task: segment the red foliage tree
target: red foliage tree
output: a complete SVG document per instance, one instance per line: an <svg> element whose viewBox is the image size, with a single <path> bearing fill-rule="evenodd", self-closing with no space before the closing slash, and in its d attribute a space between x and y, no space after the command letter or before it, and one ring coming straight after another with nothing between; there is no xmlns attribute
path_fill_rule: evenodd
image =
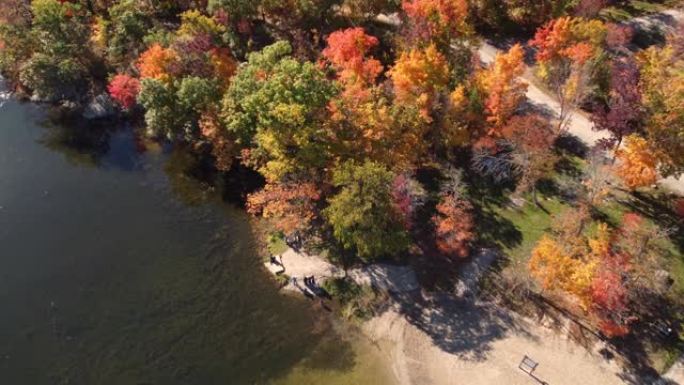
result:
<svg viewBox="0 0 684 385"><path fill-rule="evenodd" d="M618 148L625 137L637 131L641 124L643 115L642 101L639 86L639 71L635 62L631 59L623 58L614 61L611 66L610 89L609 98L605 106L598 106L592 116L595 130L606 130L610 132L612 137L609 141L604 141L604 146Z"/></svg>
<svg viewBox="0 0 684 385"><path fill-rule="evenodd" d="M629 331L629 318L625 316L628 310L627 303L627 296L628 292L623 279L619 265L612 268L604 268L599 271L593 279L591 292L592 296L592 311L599 317L599 326L603 332L609 337L613 337L626 335Z"/></svg>
<svg viewBox="0 0 684 385"><path fill-rule="evenodd" d="M680 218L684 219L684 198L679 198L675 203L674 208L675 214L679 216Z"/></svg>
<svg viewBox="0 0 684 385"><path fill-rule="evenodd" d="M140 81L137 79L125 74L118 74L113 77L108 86L108 91L112 98L122 106L123 108L128 109L135 105L138 94L140 90Z"/></svg>
<svg viewBox="0 0 684 385"><path fill-rule="evenodd" d="M624 48L628 44L633 40L634 30L630 27L616 24L610 23L606 25L607 29L606 39L606 43L608 47L614 50L619 50Z"/></svg>
<svg viewBox="0 0 684 385"><path fill-rule="evenodd" d="M377 77L383 70L382 64L376 59L366 57L370 50L378 45L378 39L365 33L363 28L357 27L334 32L326 39L328 46L323 50L322 54L332 65L338 71L340 79L344 82L353 82L360 81L369 84L373 83Z"/></svg>
<svg viewBox="0 0 684 385"><path fill-rule="evenodd" d="M411 229L413 225L413 216L418 206L422 203L424 196L424 192L415 181L405 174L399 174L394 179L391 190L393 204L395 209L399 215L406 229Z"/></svg>

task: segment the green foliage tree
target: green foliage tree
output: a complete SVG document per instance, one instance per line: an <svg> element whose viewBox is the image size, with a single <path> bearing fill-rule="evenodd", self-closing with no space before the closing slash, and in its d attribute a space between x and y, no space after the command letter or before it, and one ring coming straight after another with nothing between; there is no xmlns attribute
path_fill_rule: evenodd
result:
<svg viewBox="0 0 684 385"><path fill-rule="evenodd" d="M29 44L23 48L31 51L22 53L14 59L26 59L19 66L19 78L22 83L31 89L42 99L52 100L65 99L77 99L81 96L88 81L87 43L89 38L88 11L78 4L53 0L33 0L31 4L32 21L28 39L19 44ZM15 55L20 52L14 51Z"/></svg>
<svg viewBox="0 0 684 385"><path fill-rule="evenodd" d="M197 114L196 117L209 107L218 103L220 96L218 84L215 81L198 77L186 77L180 81L176 95L179 105L185 113Z"/></svg>
<svg viewBox="0 0 684 385"><path fill-rule="evenodd" d="M138 101L145 110L145 120L147 127L149 133L159 135L163 134L170 138L176 128L183 126L183 120L179 115L173 86L158 79L152 78L144 78L141 82L141 88L138 97Z"/></svg>
<svg viewBox="0 0 684 385"><path fill-rule="evenodd" d="M39 98L44 100L55 101L62 99L77 99L81 93L86 90L87 84L85 80L88 76L86 68L76 60L69 58L63 58L56 56L40 53L36 53L21 67L20 80L23 84L32 89Z"/></svg>
<svg viewBox="0 0 684 385"><path fill-rule="evenodd" d="M347 249L354 250L362 260L367 261L383 256L395 254L404 251L408 245L409 238L395 209L392 194L393 174L382 165L371 161L360 163L348 161L335 170L333 176L333 184L341 190L329 200L330 206L324 210L324 215L332 227L335 238Z"/></svg>
<svg viewBox="0 0 684 385"><path fill-rule="evenodd" d="M118 65L125 65L130 59L138 56L144 36L147 34L151 24L150 16L143 7L140 2L133 0L121 0L116 3L108 10L110 18L106 26L107 54L111 63Z"/></svg>
<svg viewBox="0 0 684 385"><path fill-rule="evenodd" d="M166 82L162 80L153 78L142 78L140 92L138 96L138 101L146 111L145 118L148 130L153 134L165 136L171 139L193 140L199 136L199 120L203 112L218 102L220 98L219 87L215 80L196 77L186 77L173 82Z"/></svg>
<svg viewBox="0 0 684 385"><path fill-rule="evenodd" d="M326 164L330 155L329 133L324 124L328 115L327 106L330 99L337 91L335 85L327 80L323 72L314 63L298 61L290 56L291 48L288 42L278 42L257 53L250 54L246 65L239 69L223 99L222 117L227 129L235 134L240 144L253 149L251 161L268 180L278 180L290 173L308 172L312 169L320 169Z"/></svg>
<svg viewBox="0 0 684 385"><path fill-rule="evenodd" d="M260 0L209 0L207 3L207 10L211 13L215 13L222 11L228 14L233 19L247 19L257 15L259 6L263 2Z"/></svg>

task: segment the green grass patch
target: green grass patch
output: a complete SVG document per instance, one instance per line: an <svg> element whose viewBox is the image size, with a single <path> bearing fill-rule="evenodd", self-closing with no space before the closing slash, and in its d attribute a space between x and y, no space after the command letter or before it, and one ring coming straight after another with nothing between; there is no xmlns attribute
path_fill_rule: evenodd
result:
<svg viewBox="0 0 684 385"><path fill-rule="evenodd" d="M636 0L632 0L627 2L622 2L604 9L600 12L600 16L607 21L618 22L623 22L633 18L663 11L676 5L677 1L656 2Z"/></svg>
<svg viewBox="0 0 684 385"><path fill-rule="evenodd" d="M268 237L267 247L270 254L275 255L280 255L287 251L289 247L287 245L285 241L283 233L275 232L277 233L271 233Z"/></svg>
<svg viewBox="0 0 684 385"><path fill-rule="evenodd" d="M571 206L557 198L550 197L546 198L541 197L540 203L546 212L533 203L528 202L521 208L510 206L495 206L490 209L492 214L506 221L515 228L519 234L519 239L515 242L508 242L504 240L497 242L499 247L510 257L513 262L521 262L526 261L534 247L543 234L549 231L554 220L553 218Z"/></svg>

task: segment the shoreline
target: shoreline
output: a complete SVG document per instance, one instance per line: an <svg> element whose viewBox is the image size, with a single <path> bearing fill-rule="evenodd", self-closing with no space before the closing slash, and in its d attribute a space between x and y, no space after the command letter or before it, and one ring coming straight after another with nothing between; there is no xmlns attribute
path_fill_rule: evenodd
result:
<svg viewBox="0 0 684 385"><path fill-rule="evenodd" d="M619 385L633 374L626 372L617 358L607 358L602 354L610 348L606 342L586 340L581 343L574 340L570 323L545 316L538 320L530 319L494 303L477 300L473 291L469 289L494 259L488 250L483 250L469 262L451 293L425 293L418 285L412 286L403 274L411 268L391 265L367 266L350 270L347 275L360 284L368 284L389 293L388 306L379 314L358 325L362 334L383 358L394 378L393 385L488 385L493 384L528 385L532 379L517 367L525 354L540 363L535 375L541 380L556 385L574 385L578 383L593 383L607 385ZM286 274L298 277L313 275L317 280L333 276L344 276L342 271L320 257L298 253L290 248L281 256ZM289 294L301 291L290 282L282 288ZM273 274L281 269L266 262L265 267Z"/></svg>

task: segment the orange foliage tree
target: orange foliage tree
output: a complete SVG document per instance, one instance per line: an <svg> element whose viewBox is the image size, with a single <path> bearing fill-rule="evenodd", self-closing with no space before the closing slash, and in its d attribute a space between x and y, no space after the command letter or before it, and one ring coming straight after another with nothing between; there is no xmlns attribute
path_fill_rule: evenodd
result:
<svg viewBox="0 0 684 385"><path fill-rule="evenodd" d="M444 194L436 208L438 213L431 218L435 227L437 248L443 253L450 256L465 257L469 256L471 242L474 238L474 221L471 213L472 207L468 201L456 197L452 194Z"/></svg>
<svg viewBox="0 0 684 385"><path fill-rule="evenodd" d="M497 54L493 65L479 72L476 76L479 89L486 96L484 102L487 123L490 128L487 134L494 137L501 137L497 131L501 129L515 112L524 99L528 85L519 78L525 71L524 56L524 51L521 45L515 44L506 54Z"/></svg>
<svg viewBox="0 0 684 385"><path fill-rule="evenodd" d="M617 150L616 156L618 161L616 172L623 182L628 188L633 189L654 184L658 180L657 161L653 151L648 144L647 140L637 135L630 135L625 140L624 146Z"/></svg>
<svg viewBox="0 0 684 385"><path fill-rule="evenodd" d="M154 44L147 50L141 54L138 60L137 65L141 78L153 78L163 80L169 80L172 65L178 58L177 54L173 49L165 48L158 44Z"/></svg>
<svg viewBox="0 0 684 385"><path fill-rule="evenodd" d="M406 104L418 107L424 119L428 122L432 121L430 113L433 104L439 92L445 89L449 81L449 68L445 57L437 50L436 45L432 44L425 49L414 49L407 52L402 52L395 65L389 72L389 76L392 80L396 97L396 101L400 104Z"/></svg>
<svg viewBox="0 0 684 385"><path fill-rule="evenodd" d="M202 136L208 140L211 145L211 151L215 161L216 168L222 171L229 171L233 163L233 159L237 153L237 146L230 134L221 124L218 114L212 109L207 109L200 117L198 123Z"/></svg>
<svg viewBox="0 0 684 385"><path fill-rule="evenodd" d="M558 158L554 151L553 146L557 136L547 119L537 114L513 116L501 130L501 135L513 146L512 161L520 177L516 190L518 194L532 190L535 203L539 205L536 186L537 182L552 172Z"/></svg>
<svg viewBox="0 0 684 385"><path fill-rule="evenodd" d="M321 197L320 192L313 183L303 182L305 183L268 183L261 191L248 195L247 206L248 212L254 215L260 215L274 221L274 226L288 236L307 231L315 217L315 204Z"/></svg>
<svg viewBox="0 0 684 385"><path fill-rule="evenodd" d="M210 60L214 70L214 74L221 84L224 89L227 89L230 84L230 81L237 71L237 63L233 56L228 48L213 48L210 52Z"/></svg>
<svg viewBox="0 0 684 385"><path fill-rule="evenodd" d="M471 29L467 21L469 10L467 0L404 0L402 3L402 8L408 17L411 31L418 38L422 40L439 39L443 39L447 41L469 35L471 33Z"/></svg>

